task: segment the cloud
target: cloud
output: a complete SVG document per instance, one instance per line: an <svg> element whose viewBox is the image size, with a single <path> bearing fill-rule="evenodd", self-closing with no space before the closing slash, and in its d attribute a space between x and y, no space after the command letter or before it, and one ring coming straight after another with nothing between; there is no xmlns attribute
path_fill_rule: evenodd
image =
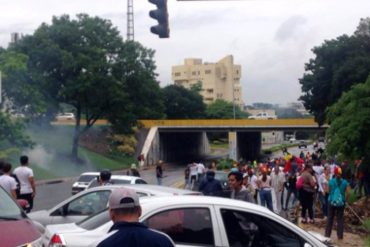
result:
<svg viewBox="0 0 370 247"><path fill-rule="evenodd" d="M275 40L280 41L278 42L283 42L290 39L295 39L299 38L302 33L300 32L304 31L302 29L307 22L307 19L302 16L292 16L282 23L277 31L275 35Z"/></svg>

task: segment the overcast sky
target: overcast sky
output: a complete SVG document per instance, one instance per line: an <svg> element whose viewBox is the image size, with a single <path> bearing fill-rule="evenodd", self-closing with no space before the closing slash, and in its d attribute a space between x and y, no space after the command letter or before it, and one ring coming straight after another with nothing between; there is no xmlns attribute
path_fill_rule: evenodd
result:
<svg viewBox="0 0 370 247"><path fill-rule="evenodd" d="M229 54L234 55L234 63L242 65L242 77L243 99L246 104L250 104L254 102L267 102L277 104L283 104L296 101L301 94L298 79L302 77L304 70L304 64L313 56L311 49L315 46L319 46L324 40L333 39L343 34L352 34L356 28L360 19L369 16L370 0L263 0L229 1L196 1L184 2L172 0L168 0L168 7L170 19L170 39L160 39L149 31L150 27L155 24L155 20L148 17L148 12L156 7L146 0L134 0L135 24L135 40L147 47L156 50L156 59L158 78L162 87L171 83L171 65L182 65L184 58L190 57L201 58L207 62L215 62ZM122 36L126 39L126 0L14 0L10 1L0 0L1 5L0 24L0 46L6 47L10 39L10 32L17 32L30 35L43 22L50 23L53 15L59 16L63 14L74 16L78 13L86 13L92 16L96 15L111 20L116 27L121 31Z"/></svg>

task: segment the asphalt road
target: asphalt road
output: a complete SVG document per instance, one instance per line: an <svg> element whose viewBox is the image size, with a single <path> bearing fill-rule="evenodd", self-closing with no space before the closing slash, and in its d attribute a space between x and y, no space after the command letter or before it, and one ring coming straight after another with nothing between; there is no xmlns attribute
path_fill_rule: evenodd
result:
<svg viewBox="0 0 370 247"><path fill-rule="evenodd" d="M72 196L71 191L72 185L77 179L77 177L66 178L57 180L43 181L36 181L37 186L36 187L37 194L34 200L34 207L32 211L40 210L45 209L49 209L71 196ZM165 177L163 179L163 186L177 187L181 186L183 182L184 167L174 164L165 164L163 173ZM140 171L141 177L150 184L156 184L157 182L155 175L155 167L150 167L152 168ZM125 174L126 170L118 171L112 173L116 174Z"/></svg>

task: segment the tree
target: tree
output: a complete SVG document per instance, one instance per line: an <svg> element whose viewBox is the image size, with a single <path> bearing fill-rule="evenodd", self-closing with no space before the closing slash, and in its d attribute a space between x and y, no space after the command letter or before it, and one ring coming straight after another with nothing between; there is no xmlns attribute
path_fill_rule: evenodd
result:
<svg viewBox="0 0 370 247"><path fill-rule="evenodd" d="M181 86L177 85L170 85L163 88L164 105L166 106L165 112L168 119L190 119L205 118L205 111L206 107L202 100L202 96L195 90L189 90Z"/></svg>
<svg viewBox="0 0 370 247"><path fill-rule="evenodd" d="M122 84L124 91L127 95L126 107L126 111L122 111L121 109L114 109L108 114L108 118L117 131L129 132L136 119L158 119L164 117L164 111L163 96L159 84L156 80L154 56L154 51L150 49L147 49L137 42L131 41L126 41L122 47L118 54L117 61L113 68L113 74Z"/></svg>
<svg viewBox="0 0 370 247"><path fill-rule="evenodd" d="M326 114L326 108L332 105L341 97L342 93L347 91L356 83L365 81L369 74L370 68L370 41L368 33L370 32L370 18L362 19L354 35L351 36L343 35L335 39L324 42L321 46L313 48L313 52L316 58L310 60L305 66L305 72L303 76L299 81L300 82L303 94L300 98L303 102L306 108L314 115L317 122L321 125L325 122Z"/></svg>
<svg viewBox="0 0 370 247"><path fill-rule="evenodd" d="M333 155L338 154L347 159L351 159L352 160L364 157L364 162L369 168L370 160L370 76L365 83L359 83L353 86L350 91L344 93L338 101L338 102L329 107L327 113L330 126L327 132L327 136L329 141L327 148L327 152Z"/></svg>
<svg viewBox="0 0 370 247"><path fill-rule="evenodd" d="M25 127L24 123L20 120L16 119L12 119L9 115L0 111L0 150L1 148L0 154L0 158L5 158L11 153L15 151L20 151L17 149L27 147L32 147L34 143L31 141L30 137L25 134Z"/></svg>
<svg viewBox="0 0 370 247"><path fill-rule="evenodd" d="M117 29L113 27L111 22L97 17L91 17L85 14L79 14L76 19L71 19L67 14L60 17L53 17L51 25L43 24L30 36L26 37L11 48L28 56L28 68L34 80L38 82L38 88L44 93L48 108L47 115L55 115L61 103L74 106L76 119L72 150L72 158L78 159L78 145L81 134L89 129L99 118L108 117L116 130L128 132L138 116L158 116L161 109L160 92L158 84L155 80L153 56L153 51L146 49L134 42L124 43ZM159 106L154 115L149 109L150 105ZM82 116L85 116L85 125L81 126Z"/></svg>
<svg viewBox="0 0 370 247"><path fill-rule="evenodd" d="M207 106L206 115L208 119L233 119L234 117L234 107L233 103L227 102L226 101L221 99L217 99L217 100ZM248 114L242 111L241 110L239 106L235 105L235 118L239 119L248 117Z"/></svg>
<svg viewBox="0 0 370 247"><path fill-rule="evenodd" d="M36 85L27 67L28 57L24 54L12 51L4 51L0 53L0 70L2 73L2 99L1 105L4 110L11 113L21 113L29 117L35 117L45 112L46 110L46 106L42 92Z"/></svg>

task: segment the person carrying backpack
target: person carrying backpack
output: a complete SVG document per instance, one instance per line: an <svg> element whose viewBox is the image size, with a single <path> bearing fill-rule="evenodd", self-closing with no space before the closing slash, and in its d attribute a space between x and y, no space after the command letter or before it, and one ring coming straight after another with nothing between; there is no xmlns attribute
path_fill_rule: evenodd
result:
<svg viewBox="0 0 370 247"><path fill-rule="evenodd" d="M344 179L342 177L342 172L341 168L337 166L334 170L334 174L333 178L329 181L328 214L328 219L325 231L325 236L330 237L334 219L335 214L336 215L337 221L337 236L338 240L343 240L344 222L344 210L346 201L348 201L350 189L349 183Z"/></svg>

